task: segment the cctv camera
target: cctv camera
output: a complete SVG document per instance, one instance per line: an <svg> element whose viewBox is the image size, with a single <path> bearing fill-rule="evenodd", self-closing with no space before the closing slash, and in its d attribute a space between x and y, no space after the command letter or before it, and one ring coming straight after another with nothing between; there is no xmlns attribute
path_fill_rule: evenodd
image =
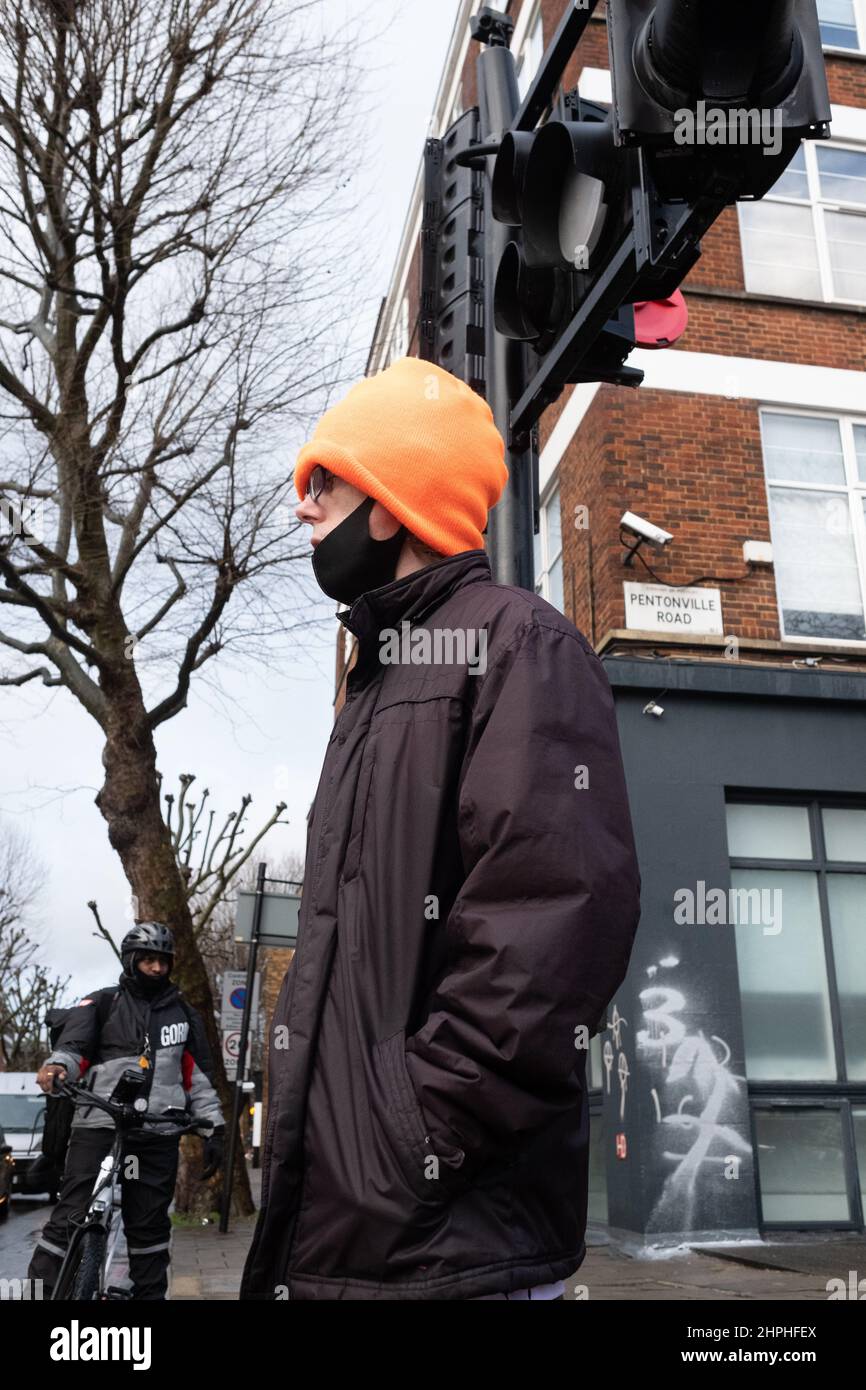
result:
<svg viewBox="0 0 866 1390"><path fill-rule="evenodd" d="M630 511L626 511L621 518L620 526L638 537L642 541L647 541L656 547L662 547L673 539L673 535Z"/></svg>

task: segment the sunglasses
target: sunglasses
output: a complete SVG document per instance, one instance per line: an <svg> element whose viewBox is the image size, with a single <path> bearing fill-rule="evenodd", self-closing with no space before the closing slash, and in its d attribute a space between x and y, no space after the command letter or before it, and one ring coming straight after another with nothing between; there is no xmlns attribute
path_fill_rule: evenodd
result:
<svg viewBox="0 0 866 1390"><path fill-rule="evenodd" d="M316 503L323 492L330 492L333 488L337 476L321 465L316 465L310 474L307 491L312 500Z"/></svg>

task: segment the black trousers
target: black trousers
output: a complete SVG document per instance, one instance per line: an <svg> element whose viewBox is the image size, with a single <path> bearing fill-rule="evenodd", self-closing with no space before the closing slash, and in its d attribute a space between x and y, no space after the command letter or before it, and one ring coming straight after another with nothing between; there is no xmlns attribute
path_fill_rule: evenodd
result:
<svg viewBox="0 0 866 1390"><path fill-rule="evenodd" d="M125 1136L121 1178L121 1206L134 1299L157 1300L166 1298L170 1248L171 1226L168 1210L174 1194L179 1154L179 1138L135 1133ZM47 1297L53 1288L73 1229L69 1224L71 1218L81 1218L86 1212L102 1159L109 1153L114 1143L115 1129L72 1127L58 1202L38 1241L28 1269L28 1278L43 1280L43 1293ZM128 1163L134 1157L138 1164Z"/></svg>

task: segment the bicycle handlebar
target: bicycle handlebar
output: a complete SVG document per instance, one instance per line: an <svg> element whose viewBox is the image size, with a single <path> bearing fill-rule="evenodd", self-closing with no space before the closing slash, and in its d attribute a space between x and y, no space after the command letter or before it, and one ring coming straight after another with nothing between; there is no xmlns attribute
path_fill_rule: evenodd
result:
<svg viewBox="0 0 866 1390"><path fill-rule="evenodd" d="M136 1110L131 1104L107 1101L95 1095L79 1082L62 1081L55 1075L51 1094L64 1094L76 1105L95 1105L116 1119L134 1120L142 1125L148 1120L174 1124L180 1133L210 1123L186 1114L179 1120L167 1112L163 1113Z"/></svg>

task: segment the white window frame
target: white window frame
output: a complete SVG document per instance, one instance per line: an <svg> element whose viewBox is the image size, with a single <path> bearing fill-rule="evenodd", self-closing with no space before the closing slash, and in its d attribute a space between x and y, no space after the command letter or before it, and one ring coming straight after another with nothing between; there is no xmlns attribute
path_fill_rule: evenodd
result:
<svg viewBox="0 0 866 1390"><path fill-rule="evenodd" d="M866 415L846 414L781 406L760 406L759 415L768 518L772 537L770 489L821 492L847 496L864 616L866 620L866 494L866 480L859 479L853 431L855 425L866 427ZM806 481L791 482L769 478L765 445L764 418L771 415L797 416L803 418L829 419L839 424L845 475L845 481L837 484ZM866 650L866 639L807 636L803 634L786 635L781 592L776 581L776 596L780 636L783 641L793 643L862 649Z"/></svg>
<svg viewBox="0 0 866 1390"><path fill-rule="evenodd" d="M866 297L859 299L845 298L832 294L833 282L824 216L827 211L851 212L866 218L866 204L824 200L820 196L820 178L815 146L849 151L862 155L866 160L866 145L851 140L819 141L804 140L802 144L808 188L808 200L770 191L760 200L748 200L749 207L758 202L779 202L801 208L809 207L812 217L812 223L822 295L822 300L809 302L860 305L866 304ZM747 262L741 208L745 204L737 203L741 256L745 281ZM762 290L746 290L747 294L762 295Z"/></svg>
<svg viewBox="0 0 866 1390"><path fill-rule="evenodd" d="M389 350L389 362L405 356L408 351L409 311L408 297L405 293L401 299Z"/></svg>
<svg viewBox="0 0 866 1390"><path fill-rule="evenodd" d="M519 92L521 88L521 78L526 60L533 44L537 41L538 47L538 60L526 83L525 89L521 92L520 99L523 100L526 92L539 68L544 55L543 15L541 5L536 3L535 10L527 26L526 34L520 47L516 63L516 74Z"/></svg>
<svg viewBox="0 0 866 1390"><path fill-rule="evenodd" d="M538 537L541 555L541 567L538 573L534 575L534 591L547 601L553 604L550 594L550 572L557 559L563 557L562 536L562 518L560 481L558 475L553 478L545 489L539 505L539 528ZM560 512L560 548L553 556L548 553L549 532L547 522L547 513L554 496L558 496ZM564 563L563 563L563 611L565 606Z"/></svg>
<svg viewBox="0 0 866 1390"><path fill-rule="evenodd" d="M848 56L866 51L866 0L853 0L855 23L858 42L858 48L849 48L836 45L822 44L823 51L835 55ZM820 13L818 17L820 26Z"/></svg>

